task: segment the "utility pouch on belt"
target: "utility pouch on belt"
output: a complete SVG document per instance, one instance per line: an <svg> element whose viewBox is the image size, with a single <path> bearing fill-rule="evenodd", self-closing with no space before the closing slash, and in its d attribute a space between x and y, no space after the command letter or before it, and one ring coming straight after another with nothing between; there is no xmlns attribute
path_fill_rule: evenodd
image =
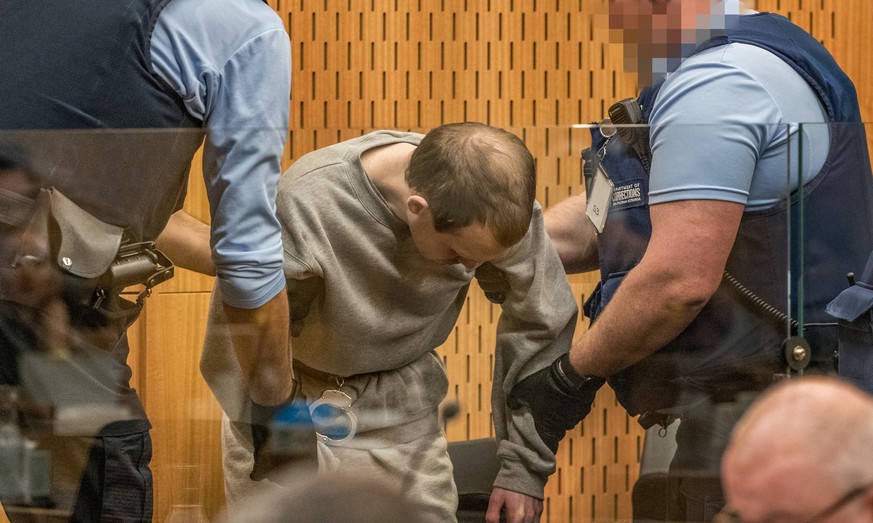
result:
<svg viewBox="0 0 873 523"><path fill-rule="evenodd" d="M103 222L81 208L54 188L46 188L41 190L36 203L34 214L24 233L48 239L54 261L64 277L64 296L80 305L85 305L97 308L107 296L118 293L127 286L142 284L145 288L138 298L139 303L149 294L152 287L171 278L174 270L172 262L162 253L155 248L153 242L130 242L123 228Z"/></svg>

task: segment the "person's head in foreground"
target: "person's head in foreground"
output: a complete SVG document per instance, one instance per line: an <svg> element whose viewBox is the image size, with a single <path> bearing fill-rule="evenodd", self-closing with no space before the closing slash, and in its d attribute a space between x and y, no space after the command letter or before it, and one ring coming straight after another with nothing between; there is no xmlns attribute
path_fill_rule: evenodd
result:
<svg viewBox="0 0 873 523"><path fill-rule="evenodd" d="M717 521L768 522L873 522L873 399L851 385L833 378L807 377L781 383L765 394L749 409L735 429L722 461L722 477L728 506Z"/></svg>
<svg viewBox="0 0 873 523"><path fill-rule="evenodd" d="M291 485L290 490L274 490L249 500L238 513L233 514L233 521L240 523L281 523L293 521L299 523L406 523L414 521L421 521L420 512L399 488L359 474L338 472L321 474L304 478L296 477L286 484Z"/></svg>
<svg viewBox="0 0 873 523"><path fill-rule="evenodd" d="M40 187L38 177L31 169L21 152L0 148L0 300L5 300L34 310L41 309L59 296L59 274L57 268L50 263L51 251L47 238L38 237L26 230L35 209Z"/></svg>

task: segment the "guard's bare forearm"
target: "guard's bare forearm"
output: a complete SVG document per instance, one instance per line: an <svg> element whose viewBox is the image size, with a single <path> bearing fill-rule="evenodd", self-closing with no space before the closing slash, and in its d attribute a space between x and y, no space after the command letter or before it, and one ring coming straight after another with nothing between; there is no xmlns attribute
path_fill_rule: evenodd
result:
<svg viewBox="0 0 873 523"><path fill-rule="evenodd" d="M677 336L690 324L716 291L734 242L744 208L742 204L710 200L688 200L655 205L650 208L652 235L645 254L638 266L632 269L590 330L577 339L571 351L571 362L578 373L607 377L656 352Z"/></svg>
<svg viewBox="0 0 873 523"><path fill-rule="evenodd" d="M598 268L598 256L596 231L593 225L585 214L586 202L585 194L570 197L545 211L544 220L547 233L559 256L567 274L592 271Z"/></svg>
<svg viewBox="0 0 873 523"><path fill-rule="evenodd" d="M647 273L644 268L630 273L606 308L589 331L575 341L571 353L571 364L582 374L607 377L631 365L656 352L681 333L693 320L705 304L706 300L681 294L687 282Z"/></svg>
<svg viewBox="0 0 873 523"><path fill-rule="evenodd" d="M176 266L211 276L215 276L215 267L212 260L210 242L210 227L183 211L178 211L171 216L165 228L156 241L156 246L170 258Z"/></svg>
<svg viewBox="0 0 873 523"><path fill-rule="evenodd" d="M227 321L236 328L231 329L234 347L251 399L257 403L268 406L279 404L287 399L292 389L291 352L289 342L289 318L286 294L284 289L261 307L253 309L243 309L224 304Z"/></svg>

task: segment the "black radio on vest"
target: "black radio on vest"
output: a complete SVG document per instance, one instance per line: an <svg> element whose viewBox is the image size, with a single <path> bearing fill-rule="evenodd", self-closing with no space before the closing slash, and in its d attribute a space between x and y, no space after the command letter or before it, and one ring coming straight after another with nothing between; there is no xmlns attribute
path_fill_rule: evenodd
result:
<svg viewBox="0 0 873 523"><path fill-rule="evenodd" d="M650 173L651 155L649 144L648 128L642 114L638 101L633 98L626 98L612 105L608 110L610 120L616 127L616 131L622 140L637 156L642 163L646 173Z"/></svg>

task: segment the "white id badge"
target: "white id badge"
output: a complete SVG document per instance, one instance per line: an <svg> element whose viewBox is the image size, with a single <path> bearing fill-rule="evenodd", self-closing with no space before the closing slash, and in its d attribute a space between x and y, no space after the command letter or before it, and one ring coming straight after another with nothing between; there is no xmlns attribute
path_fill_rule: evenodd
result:
<svg viewBox="0 0 873 523"><path fill-rule="evenodd" d="M612 182L601 165L598 165L587 196L586 214L594 225L598 233L603 232L607 216L612 200L613 189L614 187Z"/></svg>

